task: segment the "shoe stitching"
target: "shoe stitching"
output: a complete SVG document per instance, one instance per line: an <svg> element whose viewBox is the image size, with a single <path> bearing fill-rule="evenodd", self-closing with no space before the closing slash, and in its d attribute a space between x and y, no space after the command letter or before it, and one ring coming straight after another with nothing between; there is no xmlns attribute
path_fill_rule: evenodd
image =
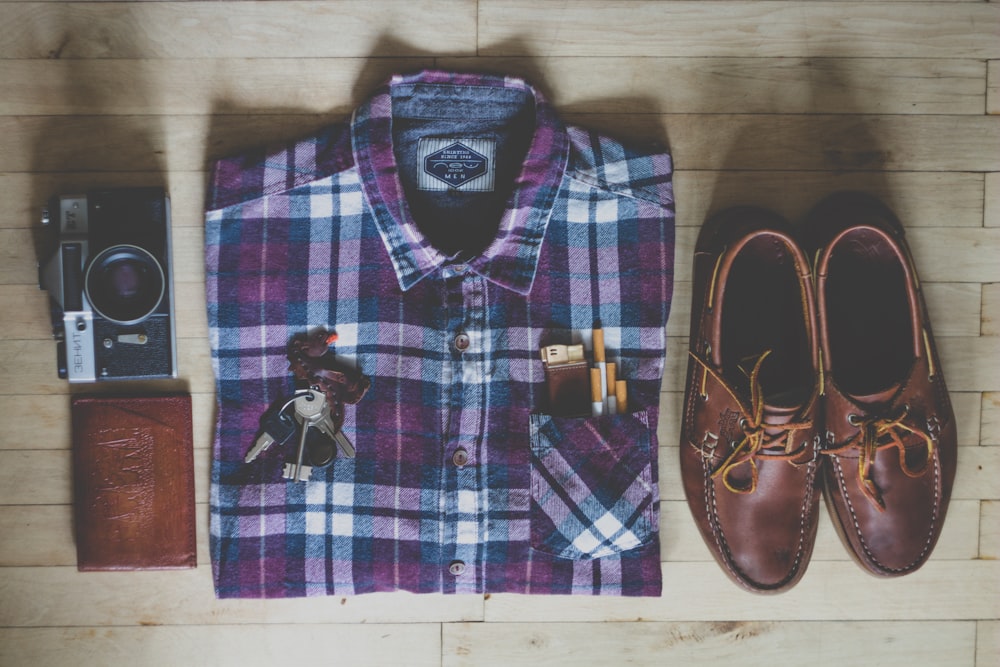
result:
<svg viewBox="0 0 1000 667"><path fill-rule="evenodd" d="M922 551L907 565L900 568L894 568L884 565L871 551L863 535L851 500L847 490L846 483L840 463L840 457L835 455L831 456L833 460L842 496L851 515L856 534L863 551L873 565L883 571L889 573L901 574L913 570L922 562L930 548L937 522L940 506L941 489L940 458L936 453L934 459L935 481L935 495L934 508L926 539Z"/></svg>
<svg viewBox="0 0 1000 667"><path fill-rule="evenodd" d="M806 476L808 490L800 507L800 523L796 554L795 558L787 576L776 584L754 587L749 584L750 578L742 573L732 560L732 552L724 535L718 515L715 490L711 478L711 470L707 460L703 460L705 488L705 507L715 540L727 568L735 580L749 590L779 590L793 580L798 572L802 562L805 549L805 538L808 508L815 493L814 481L817 470L816 459L808 463L809 472Z"/></svg>

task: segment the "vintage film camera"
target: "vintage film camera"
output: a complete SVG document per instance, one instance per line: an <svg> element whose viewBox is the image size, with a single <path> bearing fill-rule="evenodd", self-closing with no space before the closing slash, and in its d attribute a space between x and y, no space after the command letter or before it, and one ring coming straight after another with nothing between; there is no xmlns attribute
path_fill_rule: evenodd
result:
<svg viewBox="0 0 1000 667"><path fill-rule="evenodd" d="M177 377L176 348L171 267L169 199L162 188L124 188L89 192L85 195L54 196L41 219L54 238L55 250L39 267L39 284L50 295L54 336L57 341L57 374L73 383Z"/></svg>

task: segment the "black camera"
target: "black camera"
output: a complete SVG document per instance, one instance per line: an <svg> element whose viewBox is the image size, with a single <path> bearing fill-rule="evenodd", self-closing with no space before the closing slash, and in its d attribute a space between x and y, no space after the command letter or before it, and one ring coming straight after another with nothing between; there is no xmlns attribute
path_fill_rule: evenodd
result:
<svg viewBox="0 0 1000 667"><path fill-rule="evenodd" d="M133 379L170 378L177 377L176 348L172 290L169 199L162 188L124 188L53 197L43 215L43 223L51 232L56 250L40 265L39 283L50 295L59 376L73 383Z"/></svg>

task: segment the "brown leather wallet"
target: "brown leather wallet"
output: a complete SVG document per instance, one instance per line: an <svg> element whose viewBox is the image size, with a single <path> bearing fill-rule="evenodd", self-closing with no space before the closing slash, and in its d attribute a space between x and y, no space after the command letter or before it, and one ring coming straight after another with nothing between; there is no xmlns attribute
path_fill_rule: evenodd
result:
<svg viewBox="0 0 1000 667"><path fill-rule="evenodd" d="M196 567L196 549L193 468L193 445L190 395L146 397L73 397L72 405L73 453L75 516L78 570L83 571L191 568Z"/></svg>

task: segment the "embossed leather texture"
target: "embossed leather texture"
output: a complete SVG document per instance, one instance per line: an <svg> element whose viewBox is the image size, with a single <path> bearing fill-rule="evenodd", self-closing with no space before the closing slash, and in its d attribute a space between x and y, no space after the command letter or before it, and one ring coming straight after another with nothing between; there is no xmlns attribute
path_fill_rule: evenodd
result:
<svg viewBox="0 0 1000 667"><path fill-rule="evenodd" d="M196 563L191 400L186 394L150 397L74 397L72 402L73 454L75 517L78 570L86 571L194 568Z"/></svg>

